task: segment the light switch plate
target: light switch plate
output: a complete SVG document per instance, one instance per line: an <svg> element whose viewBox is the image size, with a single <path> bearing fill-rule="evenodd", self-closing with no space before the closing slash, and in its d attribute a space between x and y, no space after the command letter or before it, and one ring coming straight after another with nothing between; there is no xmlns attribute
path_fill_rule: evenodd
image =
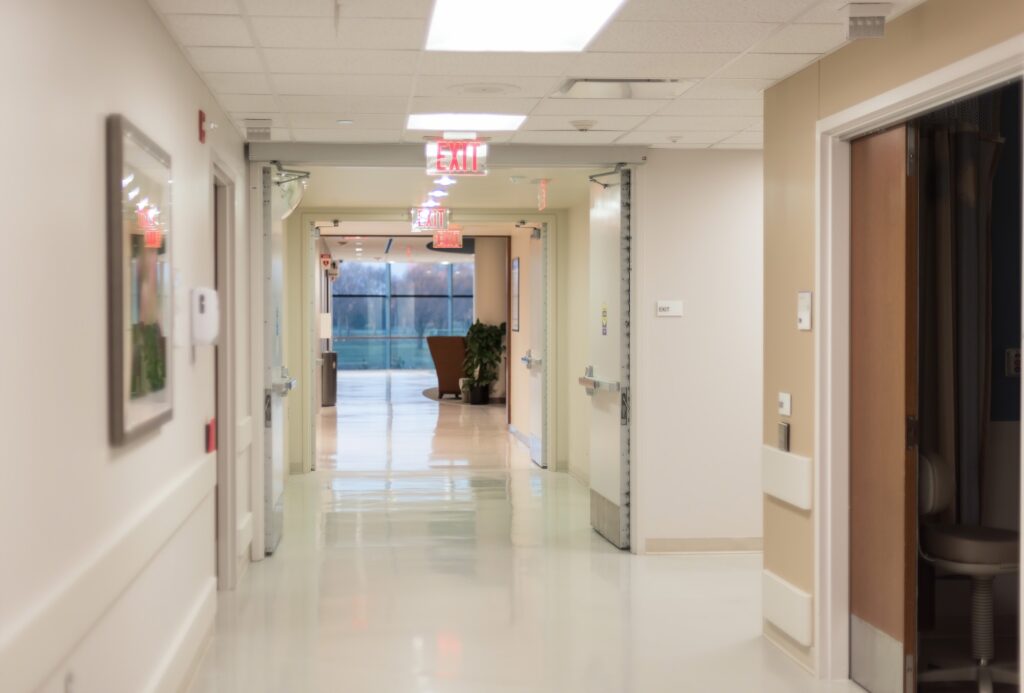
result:
<svg viewBox="0 0 1024 693"><path fill-rule="evenodd" d="M682 317L683 311L682 300L657 300L656 313L657 317Z"/></svg>
<svg viewBox="0 0 1024 693"><path fill-rule="evenodd" d="M790 393L780 392L778 395L778 413L783 416L791 416L792 412L792 399Z"/></svg>
<svg viewBox="0 0 1024 693"><path fill-rule="evenodd" d="M797 326L799 331L810 331L812 328L812 292L808 291L803 291L798 293L798 307Z"/></svg>

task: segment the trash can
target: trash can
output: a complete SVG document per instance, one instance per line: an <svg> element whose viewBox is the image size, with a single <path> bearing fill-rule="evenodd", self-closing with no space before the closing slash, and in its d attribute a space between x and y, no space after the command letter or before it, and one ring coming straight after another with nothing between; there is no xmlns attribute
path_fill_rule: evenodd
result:
<svg viewBox="0 0 1024 693"><path fill-rule="evenodd" d="M322 352L322 407L332 407L336 405L337 395L337 353L332 351Z"/></svg>

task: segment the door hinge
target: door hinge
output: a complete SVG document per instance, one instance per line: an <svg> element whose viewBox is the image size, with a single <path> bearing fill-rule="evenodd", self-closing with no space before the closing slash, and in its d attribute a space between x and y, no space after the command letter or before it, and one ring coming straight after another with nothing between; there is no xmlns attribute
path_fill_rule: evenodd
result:
<svg viewBox="0 0 1024 693"><path fill-rule="evenodd" d="M919 423L917 417L913 416L908 416L906 420L906 445L907 449L911 449L916 448L919 444Z"/></svg>

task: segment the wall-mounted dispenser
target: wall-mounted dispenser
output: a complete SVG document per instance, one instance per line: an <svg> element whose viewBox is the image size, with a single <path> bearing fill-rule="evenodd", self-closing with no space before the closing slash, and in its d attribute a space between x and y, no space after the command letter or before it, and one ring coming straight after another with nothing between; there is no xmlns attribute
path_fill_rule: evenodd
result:
<svg viewBox="0 0 1024 693"><path fill-rule="evenodd" d="M197 287L191 291L191 306L192 340L193 345L208 345L216 343L219 333L219 303L217 291L211 288Z"/></svg>

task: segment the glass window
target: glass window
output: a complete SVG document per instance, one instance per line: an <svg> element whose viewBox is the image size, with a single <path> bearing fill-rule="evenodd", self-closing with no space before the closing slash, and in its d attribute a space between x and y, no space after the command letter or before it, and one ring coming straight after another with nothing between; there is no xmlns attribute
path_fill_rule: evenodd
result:
<svg viewBox="0 0 1024 693"><path fill-rule="evenodd" d="M338 355L338 369L432 369L433 364L425 338L437 335L465 335L473 321L474 264L470 262L456 264L397 262L345 262L340 266L339 277L332 282L333 308L333 331L332 348Z"/></svg>
<svg viewBox="0 0 1024 693"><path fill-rule="evenodd" d="M466 296L471 297L474 293L474 281L475 267L474 263L458 263L452 265L452 294L455 296Z"/></svg>

